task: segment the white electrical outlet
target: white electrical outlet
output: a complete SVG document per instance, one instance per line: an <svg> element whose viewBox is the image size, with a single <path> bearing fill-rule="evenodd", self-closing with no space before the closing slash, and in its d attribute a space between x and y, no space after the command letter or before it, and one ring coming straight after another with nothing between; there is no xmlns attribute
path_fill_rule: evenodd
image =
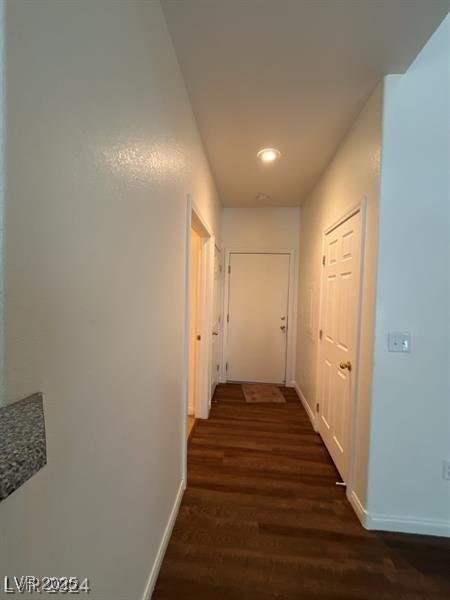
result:
<svg viewBox="0 0 450 600"><path fill-rule="evenodd" d="M389 352L402 352L409 353L411 350L411 334L408 332L390 332L388 336L388 348Z"/></svg>
<svg viewBox="0 0 450 600"><path fill-rule="evenodd" d="M450 480L450 460L444 460L443 463L443 478L446 480Z"/></svg>

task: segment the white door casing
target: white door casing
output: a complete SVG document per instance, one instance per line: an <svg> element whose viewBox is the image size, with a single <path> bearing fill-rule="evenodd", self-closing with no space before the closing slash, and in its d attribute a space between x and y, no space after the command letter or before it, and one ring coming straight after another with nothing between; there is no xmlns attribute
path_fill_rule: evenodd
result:
<svg viewBox="0 0 450 600"><path fill-rule="evenodd" d="M361 213L358 211L327 233L324 237L324 259L321 301L321 336L319 356L319 389L318 400L319 408L318 429L343 480L348 481L351 455L352 413L357 363L357 337L361 273Z"/></svg>
<svg viewBox="0 0 450 600"><path fill-rule="evenodd" d="M228 330L226 351L227 381L251 381L283 384L286 380L286 358L287 346L290 264L290 253L272 253L232 252L229 259L228 306L227 312Z"/></svg>

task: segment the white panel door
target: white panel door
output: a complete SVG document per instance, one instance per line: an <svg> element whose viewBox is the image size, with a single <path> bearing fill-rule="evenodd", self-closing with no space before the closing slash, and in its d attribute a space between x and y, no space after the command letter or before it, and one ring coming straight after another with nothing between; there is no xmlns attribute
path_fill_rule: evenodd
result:
<svg viewBox="0 0 450 600"><path fill-rule="evenodd" d="M355 378L357 335L357 325L359 306L360 280L360 213L358 212L325 236L325 260L323 277L321 326L322 330L319 370L319 431L344 481L348 478L350 460L351 422L352 401L355 389Z"/></svg>
<svg viewBox="0 0 450 600"><path fill-rule="evenodd" d="M212 329L211 369L211 379L212 385L211 396L214 394L215 388L219 381L220 359L220 344L222 328L221 301L222 293L222 252L215 246L214 267L213 310Z"/></svg>
<svg viewBox="0 0 450 600"><path fill-rule="evenodd" d="M289 254L258 253L231 253L230 258L227 356L227 380L234 381L277 383L284 383L286 375L286 362L290 258Z"/></svg>

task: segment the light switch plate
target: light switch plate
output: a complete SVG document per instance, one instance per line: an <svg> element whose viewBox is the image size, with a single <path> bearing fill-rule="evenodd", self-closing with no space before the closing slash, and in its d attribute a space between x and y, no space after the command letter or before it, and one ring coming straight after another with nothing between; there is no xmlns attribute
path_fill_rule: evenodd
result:
<svg viewBox="0 0 450 600"><path fill-rule="evenodd" d="M389 352L404 352L409 353L411 350L411 334L408 332L390 332L388 336L388 348Z"/></svg>
<svg viewBox="0 0 450 600"><path fill-rule="evenodd" d="M444 460L443 463L443 478L446 480L450 480L450 460Z"/></svg>

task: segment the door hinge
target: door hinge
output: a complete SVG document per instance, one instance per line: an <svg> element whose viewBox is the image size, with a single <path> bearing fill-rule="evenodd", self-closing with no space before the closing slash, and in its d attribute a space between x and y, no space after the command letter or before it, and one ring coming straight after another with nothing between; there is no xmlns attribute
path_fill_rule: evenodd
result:
<svg viewBox="0 0 450 600"><path fill-rule="evenodd" d="M226 371L228 371L228 362L226 362Z"/></svg>
<svg viewBox="0 0 450 600"><path fill-rule="evenodd" d="M320 328L319 335L319 339L322 340L323 334L322 328L321 330Z"/></svg>
<svg viewBox="0 0 450 600"><path fill-rule="evenodd" d="M228 272L230 275L231 271L231 265L228 265Z"/></svg>
<svg viewBox="0 0 450 600"><path fill-rule="evenodd" d="M219 369L219 365L216 365L216 370L218 373Z"/></svg>
<svg viewBox="0 0 450 600"><path fill-rule="evenodd" d="M323 255L322 260L322 265L326 266L325 265L326 263L326 259L325 255Z"/></svg>
<svg viewBox="0 0 450 600"><path fill-rule="evenodd" d="M229 315L230 314L227 314L227 322L228 324L230 320Z"/></svg>
<svg viewBox="0 0 450 600"><path fill-rule="evenodd" d="M319 413L319 403L316 403L316 412Z"/></svg>

